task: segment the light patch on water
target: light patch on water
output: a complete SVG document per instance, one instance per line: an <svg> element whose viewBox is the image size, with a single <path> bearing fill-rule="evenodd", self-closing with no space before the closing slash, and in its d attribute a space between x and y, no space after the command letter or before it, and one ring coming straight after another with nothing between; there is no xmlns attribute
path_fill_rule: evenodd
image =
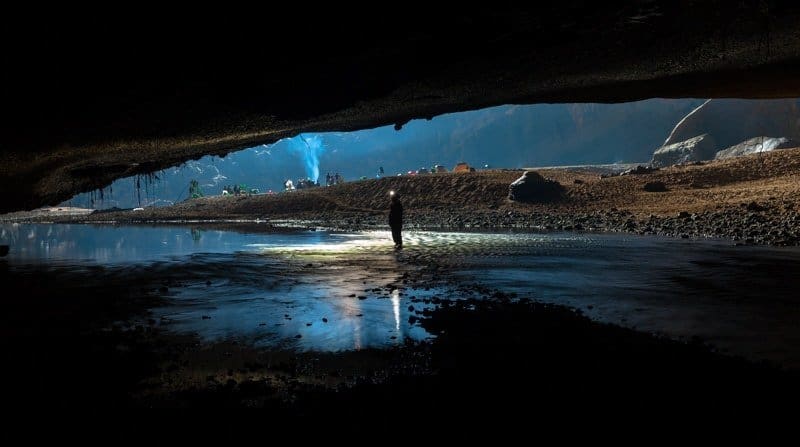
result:
<svg viewBox="0 0 800 447"><path fill-rule="evenodd" d="M333 233L324 241L313 243L283 244L277 245L270 243L258 243L248 244L247 247L259 250L260 252L268 254L281 253L329 254L334 253L341 254L392 247L390 232L369 232L367 233Z"/></svg>
<svg viewBox="0 0 800 447"><path fill-rule="evenodd" d="M594 238L588 235L561 233L490 233L409 231L403 233L404 247L403 251L407 253L426 253L433 252L442 254L463 253L481 253L487 251L508 254L533 248L557 248L594 245ZM264 243L248 244L248 248L267 254L289 254L310 255L349 254L364 252L375 252L388 253L395 250L390 231L367 231L356 233L330 233L326 239L311 243L284 244Z"/></svg>

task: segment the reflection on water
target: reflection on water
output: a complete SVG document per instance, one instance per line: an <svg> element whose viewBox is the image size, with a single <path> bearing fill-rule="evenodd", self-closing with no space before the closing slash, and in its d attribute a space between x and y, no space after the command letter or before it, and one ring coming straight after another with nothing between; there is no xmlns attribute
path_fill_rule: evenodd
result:
<svg viewBox="0 0 800 447"><path fill-rule="evenodd" d="M444 296L442 289L414 290L402 284L401 277L408 269L395 252L388 231L361 235L307 231L271 234L252 234L194 228L152 226L21 225L1 226L0 239L13 246L6 262L21 275L31 268L53 268L59 271L59 280L83 284L88 294L92 287L108 281L156 290L166 285L170 304L152 311L162 327L181 332L192 332L209 341L240 338L261 346L280 346L288 348L336 350L397 345L408 339L424 339L430 335L420 327L409 323L409 317L422 311L431 298ZM104 266L101 272L94 266Z"/></svg>
<svg viewBox="0 0 800 447"><path fill-rule="evenodd" d="M465 256L458 260L457 277L482 283L493 288L520 293L533 293L536 300L576 307L592 319L684 339L697 337L725 351L758 360L767 359L800 369L800 294L800 252L797 248L735 247L724 241L694 241L628 236L603 235L594 237L592 244L570 246L565 244L553 251L535 249L528 253L489 259L482 256Z"/></svg>
<svg viewBox="0 0 800 447"><path fill-rule="evenodd" d="M59 269L59 281L83 281L89 293L93 281L135 282L135 286L167 287L170 305L153 310L162 327L177 331L195 332L207 340L246 339L258 345L308 349L339 350L392 345L429 336L419 326L408 322L435 297L451 299L459 296L449 287L415 291L403 283L403 274L431 260L450 268L458 283L478 283L518 294L522 297L574 306L596 319L678 337L698 336L734 353L775 360L800 368L800 302L795 291L800 285L800 250L759 247L736 247L722 241L694 241L607 234L513 234L410 232L404 236L405 250L395 253L389 232L337 233L306 231L276 234L256 234L181 227L129 227L66 225L0 225L0 244L11 244L11 253L0 262L23 275L26 269L42 268ZM86 264L103 266L101 279L96 268L86 270Z"/></svg>
<svg viewBox="0 0 800 447"><path fill-rule="evenodd" d="M265 241L274 245L291 244L298 237L293 234L277 234L263 235L197 228L166 226L69 225L65 224L0 224L0 244L7 244L11 246L9 258L12 262L83 262L105 264L126 264L151 261L176 256L184 256L194 253L230 253L241 250L248 244L259 244ZM303 234L303 240L310 245L321 240L323 236L311 231Z"/></svg>
<svg viewBox="0 0 800 447"><path fill-rule="evenodd" d="M242 338L258 346L280 346L288 348L340 350L399 344L406 338L421 339L429 336L423 329L408 322L409 316L416 314L407 308L413 297L417 310L422 310L419 300L443 294L440 289L420 290L378 287L399 282L402 271L394 256L372 256L370 266L350 264L345 261L320 262L319 257L292 259L255 253L241 253L236 254L195 255L179 270L188 274L183 276L173 268L167 268L168 275L179 278L181 285L176 290L171 304L154 312L174 330L196 332L207 340ZM314 261L313 267L306 267L308 260Z"/></svg>

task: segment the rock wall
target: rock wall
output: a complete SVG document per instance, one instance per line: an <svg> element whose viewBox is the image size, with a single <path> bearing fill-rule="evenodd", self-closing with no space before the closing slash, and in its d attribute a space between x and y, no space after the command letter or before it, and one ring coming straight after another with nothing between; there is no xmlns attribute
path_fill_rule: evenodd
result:
<svg viewBox="0 0 800 447"><path fill-rule="evenodd" d="M800 140L800 99L790 99L766 100L713 99L706 102L679 122L665 141L663 146L668 146L704 134L711 136L721 149L736 145L749 139L765 135L784 137L795 140Z"/></svg>

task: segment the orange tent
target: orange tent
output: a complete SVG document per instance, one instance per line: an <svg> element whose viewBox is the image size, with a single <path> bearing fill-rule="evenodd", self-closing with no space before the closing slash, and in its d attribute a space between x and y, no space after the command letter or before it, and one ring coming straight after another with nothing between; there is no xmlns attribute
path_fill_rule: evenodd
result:
<svg viewBox="0 0 800 447"><path fill-rule="evenodd" d="M463 162L461 162L457 164L453 170L453 172L469 172L471 171L470 167L467 163Z"/></svg>

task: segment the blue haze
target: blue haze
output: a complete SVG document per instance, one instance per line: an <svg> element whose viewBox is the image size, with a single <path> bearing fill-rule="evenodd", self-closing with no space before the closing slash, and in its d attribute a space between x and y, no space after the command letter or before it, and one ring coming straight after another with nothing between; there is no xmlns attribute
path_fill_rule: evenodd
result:
<svg viewBox="0 0 800 447"><path fill-rule="evenodd" d="M353 132L339 132L308 134L232 153L225 157L206 157L156 173L160 180L142 185L137 195L135 178L117 180L105 190L102 202L96 194L81 194L64 204L99 208L162 205L187 199L191 179L197 179L206 195L219 195L225 185L244 184L261 192L281 190L285 179L313 178L319 169L319 182L324 184L326 173L339 173L347 180L375 177L380 166L388 176L442 163L449 169L462 161L478 167L485 165L496 168L515 168L541 166L648 161L655 148L661 145L677 121L703 101L696 99L652 99L638 102L617 104L558 104L510 105L438 116L430 120L413 120L398 131L391 126Z"/></svg>

